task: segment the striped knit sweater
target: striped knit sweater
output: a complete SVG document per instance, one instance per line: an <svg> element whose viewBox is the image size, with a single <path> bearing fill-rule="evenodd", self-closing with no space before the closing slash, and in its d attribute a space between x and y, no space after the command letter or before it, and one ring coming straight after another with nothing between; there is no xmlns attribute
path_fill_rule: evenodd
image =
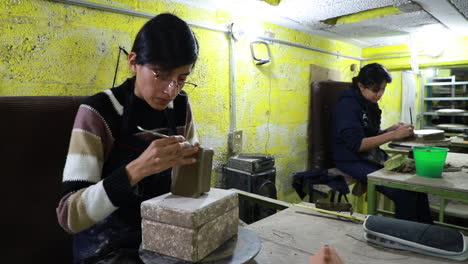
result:
<svg viewBox="0 0 468 264"><path fill-rule="evenodd" d="M160 188L142 197L141 189L151 190L151 186L144 186L145 182L154 185L158 181L143 180L138 185L131 187L125 169L125 162L112 167L106 166L113 154L118 148L117 144L124 138L135 138L144 143L136 149L134 157L137 157L154 138L154 136L137 130L136 125L162 133L168 134L168 119L163 111L154 110L144 101L134 95L134 78L125 81L121 86L104 91L88 98L86 102L80 106L75 119L70 141L69 149L63 174L63 194L57 210L57 214L60 225L68 232L74 234L106 222L106 218L123 208L127 215L121 213L119 217L128 217L128 212L139 212L139 206L142 200L149 198L154 194L158 195L169 192L169 187ZM197 141L192 120L190 105L186 96L177 96L170 106L173 110L177 133L184 136L191 142ZM139 222L123 221L139 226ZM157 177L154 175L146 178ZM136 219L141 220L138 215Z"/></svg>

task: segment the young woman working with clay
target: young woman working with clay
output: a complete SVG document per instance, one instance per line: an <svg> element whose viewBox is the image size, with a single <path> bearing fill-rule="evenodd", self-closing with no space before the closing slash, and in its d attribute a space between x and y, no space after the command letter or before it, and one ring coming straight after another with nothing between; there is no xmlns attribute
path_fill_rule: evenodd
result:
<svg viewBox="0 0 468 264"><path fill-rule="evenodd" d="M187 80L198 57L198 42L188 24L172 14L160 14L147 22L140 30L136 37L132 50L128 57L128 65L135 75L119 86L91 96L79 107L72 132L69 150L63 174L63 194L57 210L58 220L62 227L73 236L74 263L142 263L137 252L141 242L141 226L140 205L142 201L170 192L171 176L171 168L178 165L193 164L197 160L188 157L198 151L190 106L187 95L183 89L192 84ZM162 138L148 132L142 132L138 127L170 136Z"/></svg>
<svg viewBox="0 0 468 264"><path fill-rule="evenodd" d="M387 84L393 80L385 67L376 63L365 65L359 72L358 76L354 78L350 89L344 91L333 111L332 134L333 157L337 168L354 177L360 182L367 183L367 175L382 168L384 161L389 157L380 147L381 145L391 141L406 138L414 135L413 126L400 122L384 130L380 129L382 111L377 104L384 94ZM426 194L381 186L376 189L395 202L395 218L427 223L433 223Z"/></svg>

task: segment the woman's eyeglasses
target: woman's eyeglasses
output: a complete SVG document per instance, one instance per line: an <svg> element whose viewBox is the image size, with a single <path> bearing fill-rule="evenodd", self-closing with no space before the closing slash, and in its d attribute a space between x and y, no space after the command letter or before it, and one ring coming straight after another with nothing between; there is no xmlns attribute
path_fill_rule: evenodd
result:
<svg viewBox="0 0 468 264"><path fill-rule="evenodd" d="M154 76L154 79L159 82L165 87L174 87L174 85L180 95L184 95L179 92L183 89L188 92L190 92L194 90L198 85L194 83L186 81L176 80L171 79L169 75L161 74L156 73L155 71L151 70Z"/></svg>

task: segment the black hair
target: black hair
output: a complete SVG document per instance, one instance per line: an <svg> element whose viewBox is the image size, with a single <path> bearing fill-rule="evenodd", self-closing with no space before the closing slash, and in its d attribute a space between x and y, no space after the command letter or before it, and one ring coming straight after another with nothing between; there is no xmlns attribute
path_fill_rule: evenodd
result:
<svg viewBox="0 0 468 264"><path fill-rule="evenodd" d="M391 84L392 80L391 74L388 71L383 65L376 63L372 63L364 66L356 77L353 77L351 87L354 89L359 90L358 83L361 83L364 87L373 91L377 93L380 89L380 84L384 81Z"/></svg>
<svg viewBox="0 0 468 264"><path fill-rule="evenodd" d="M156 16L150 20L141 28L136 37L131 51L136 53L136 63L140 65L148 64L152 64L160 66L165 70L170 70L184 65L193 64L197 61L199 47L198 42L193 32L187 23L175 15L167 13L163 13Z"/></svg>

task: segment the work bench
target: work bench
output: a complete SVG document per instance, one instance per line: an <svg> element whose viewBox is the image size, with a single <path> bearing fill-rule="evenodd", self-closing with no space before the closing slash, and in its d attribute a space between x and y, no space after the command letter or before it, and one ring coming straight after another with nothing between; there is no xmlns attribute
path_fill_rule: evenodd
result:
<svg viewBox="0 0 468 264"><path fill-rule="evenodd" d="M291 204L240 191L239 198L255 201L262 205L276 208L282 211L247 226L246 228L255 232L261 240L262 246L258 254L249 264L260 264L309 263L309 257L313 255L324 245L328 245L335 249L342 259L348 264L427 264L456 263L460 262L437 258L411 252L391 249L377 246L367 243L363 236L362 222L337 216L324 214L304 207L314 208L314 204L309 203ZM365 217L365 215L353 214L359 217Z"/></svg>
<svg viewBox="0 0 468 264"><path fill-rule="evenodd" d="M431 178L418 176L414 173L402 173L390 171L383 169L374 172L368 175L368 214L373 215L377 213L377 203L376 186L385 186L437 195L441 196L441 207L439 213L439 223L443 225L455 227L464 230L468 230L468 228L464 227L451 225L444 222L445 213L445 201L450 200L468 202L468 167L468 154L454 153L449 152L447 156L446 163L456 167L463 167L461 171L455 172L443 172L441 178Z"/></svg>

